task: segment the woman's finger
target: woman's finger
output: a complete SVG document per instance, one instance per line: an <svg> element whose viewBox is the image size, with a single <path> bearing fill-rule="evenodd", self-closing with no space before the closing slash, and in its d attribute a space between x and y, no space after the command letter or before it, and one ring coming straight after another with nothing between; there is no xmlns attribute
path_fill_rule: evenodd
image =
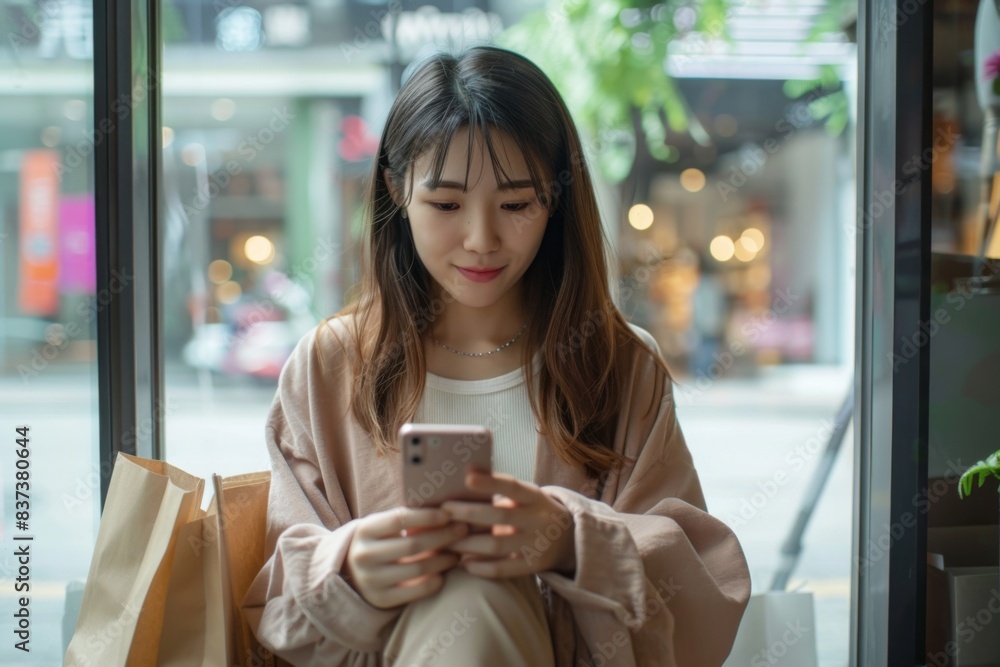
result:
<svg viewBox="0 0 1000 667"><path fill-rule="evenodd" d="M449 513L454 521L465 522L475 526L484 526L497 524L512 525L521 528L526 528L530 519L521 507L500 507L490 504L475 502L449 500L442 504L441 508Z"/></svg>
<svg viewBox="0 0 1000 667"><path fill-rule="evenodd" d="M365 556L373 562L387 563L433 550L439 549L469 534L467 524L455 523L414 535L410 535L403 537L390 537L378 540L373 540L366 545Z"/></svg>
<svg viewBox="0 0 1000 667"><path fill-rule="evenodd" d="M407 563L387 563L369 572L367 584L370 588L385 589L399 585L409 580L444 571L453 567L459 562L459 556L451 553L439 553L418 561Z"/></svg>
<svg viewBox="0 0 1000 667"><path fill-rule="evenodd" d="M532 504L539 501L540 491L536 486L526 484L516 477L500 473L487 474L472 471L466 474L466 486L471 490L484 493L500 494L507 497L521 505Z"/></svg>
<svg viewBox="0 0 1000 667"><path fill-rule="evenodd" d="M506 557L510 554L519 551L524 542L523 535L500 536L494 534L490 535L475 535L463 538L445 547L447 551L464 554L471 554L496 557Z"/></svg>
<svg viewBox="0 0 1000 667"><path fill-rule="evenodd" d="M532 565L515 552L510 557L502 559L487 559L467 558L460 562L460 566L471 574L487 578L505 578L533 574L534 570Z"/></svg>
<svg viewBox="0 0 1000 667"><path fill-rule="evenodd" d="M436 508L419 508L398 507L379 513L378 518L373 517L371 521L363 521L358 527L358 533L365 537L378 539L400 535L404 530L418 528L439 526L447 523L449 519L448 514Z"/></svg>

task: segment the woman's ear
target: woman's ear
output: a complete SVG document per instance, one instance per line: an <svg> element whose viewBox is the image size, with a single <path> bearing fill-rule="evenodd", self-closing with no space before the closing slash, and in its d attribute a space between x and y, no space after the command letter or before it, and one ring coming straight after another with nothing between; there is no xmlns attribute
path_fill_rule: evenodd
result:
<svg viewBox="0 0 1000 667"><path fill-rule="evenodd" d="M397 189L392 178L392 174L388 168L383 168L383 178L389 191L390 195L397 206L402 206L402 201L401 194Z"/></svg>

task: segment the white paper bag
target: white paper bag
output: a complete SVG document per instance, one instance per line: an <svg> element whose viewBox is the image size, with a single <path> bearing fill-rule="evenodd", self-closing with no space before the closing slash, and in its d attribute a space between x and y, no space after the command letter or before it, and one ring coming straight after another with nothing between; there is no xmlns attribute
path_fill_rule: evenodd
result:
<svg viewBox="0 0 1000 667"><path fill-rule="evenodd" d="M742 621L730 655L723 667L818 667L813 598L812 592L769 592L752 595Z"/></svg>

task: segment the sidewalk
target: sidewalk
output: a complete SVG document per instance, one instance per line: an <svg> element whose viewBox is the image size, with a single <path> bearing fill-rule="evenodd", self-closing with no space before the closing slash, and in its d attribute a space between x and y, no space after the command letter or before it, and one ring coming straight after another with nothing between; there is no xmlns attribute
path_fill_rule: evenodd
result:
<svg viewBox="0 0 1000 667"><path fill-rule="evenodd" d="M811 366L767 367L756 378L725 378L698 386L697 379L678 377L675 389L678 419L695 463L710 512L731 527L739 539L748 562L754 593L766 592L780 562L780 548L794 522L832 429L833 421L852 383L853 369ZM813 592L815 606L815 631L820 667L846 667L848 660L853 519L853 429L848 429L813 516L803 538L803 552L788 588Z"/></svg>

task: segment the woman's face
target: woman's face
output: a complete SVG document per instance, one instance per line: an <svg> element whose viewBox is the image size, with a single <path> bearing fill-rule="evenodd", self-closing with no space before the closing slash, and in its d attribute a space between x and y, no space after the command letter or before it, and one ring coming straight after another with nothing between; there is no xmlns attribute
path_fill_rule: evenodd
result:
<svg viewBox="0 0 1000 667"><path fill-rule="evenodd" d="M474 144L472 158L468 160L468 128L463 128L455 133L448 149L439 186L432 190L428 184L432 156L428 152L415 162L411 175L413 179L412 198L406 209L417 253L433 279L459 302L470 307L487 307L499 302L505 295L517 297L515 288L538 252L550 213L535 194L524 157L513 140L504 133L494 130L493 141L500 163L511 182L498 182L484 142L480 136ZM462 192L468 170L468 191Z"/></svg>

